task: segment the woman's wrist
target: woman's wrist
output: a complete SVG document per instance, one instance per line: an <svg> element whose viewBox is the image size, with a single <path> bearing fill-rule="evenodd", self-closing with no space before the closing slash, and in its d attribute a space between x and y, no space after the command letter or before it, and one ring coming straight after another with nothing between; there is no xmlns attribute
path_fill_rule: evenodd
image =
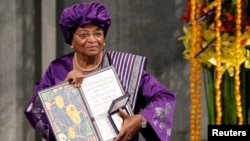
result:
<svg viewBox="0 0 250 141"><path fill-rule="evenodd" d="M141 128L143 129L147 127L147 121L145 117L141 114Z"/></svg>

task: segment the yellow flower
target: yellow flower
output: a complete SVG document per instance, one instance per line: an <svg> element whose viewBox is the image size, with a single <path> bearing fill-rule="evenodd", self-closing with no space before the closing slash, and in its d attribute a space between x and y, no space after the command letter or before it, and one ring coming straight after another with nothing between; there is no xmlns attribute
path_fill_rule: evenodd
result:
<svg viewBox="0 0 250 141"><path fill-rule="evenodd" d="M223 72L228 71L228 72L230 76L234 76L234 71L236 66L235 51L235 36L228 33L225 33L221 34L221 64L222 70ZM202 48L206 48L208 44L211 44L208 48L203 52L202 52L200 56L201 62L209 67L217 65L214 47L214 43L211 43L215 38L214 24L210 24L208 27L205 22L204 24L203 22L202 29L201 40L201 44ZM250 51L246 49L246 46L250 46L250 32L244 32L241 37L241 41L243 42L244 40L244 44L242 44L240 51L240 64L244 63L245 68L250 68ZM184 35L178 38L178 40L182 40L185 47L185 50L183 51L183 55L185 59L190 59L190 44L192 39L192 35L191 28L188 26L184 26L183 29Z"/></svg>

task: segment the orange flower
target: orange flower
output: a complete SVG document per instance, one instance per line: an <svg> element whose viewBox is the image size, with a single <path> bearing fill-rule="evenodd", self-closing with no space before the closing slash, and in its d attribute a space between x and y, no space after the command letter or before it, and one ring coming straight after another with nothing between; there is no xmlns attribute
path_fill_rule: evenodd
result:
<svg viewBox="0 0 250 141"><path fill-rule="evenodd" d="M233 15L231 13L227 12L226 12L225 16L226 16L228 21L233 21L234 19Z"/></svg>
<svg viewBox="0 0 250 141"><path fill-rule="evenodd" d="M247 39L245 38L241 41L241 45L244 46L246 45L247 41Z"/></svg>

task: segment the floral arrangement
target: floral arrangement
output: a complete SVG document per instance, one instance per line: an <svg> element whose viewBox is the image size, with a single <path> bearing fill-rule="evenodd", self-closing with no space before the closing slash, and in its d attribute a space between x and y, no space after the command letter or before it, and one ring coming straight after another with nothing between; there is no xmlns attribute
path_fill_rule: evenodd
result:
<svg viewBox="0 0 250 141"><path fill-rule="evenodd" d="M223 9L221 16L222 21L222 25L219 30L223 33L221 37L222 42L221 43L222 57L223 67L223 72L228 71L231 77L234 75L234 67L236 66L233 57L235 55L233 50L234 50L235 43L234 45L236 29L235 23L236 21L235 12L236 14L236 0L225 0L222 4ZM207 64L209 66L216 65L215 55L214 49L210 48L215 41L215 23L214 18L216 9L214 8L212 9L212 6L216 5L216 1L210 0L203 0L201 8L201 14L202 16L195 21L200 22L201 26L201 36L202 34L201 40L202 50L195 55L200 56L203 63ZM240 58L240 64L244 63L245 67L249 69L250 67L250 50L249 52L250 46L250 0L241 0L242 9L241 22L242 33L241 38L241 46L243 46L242 51ZM185 36L179 38L181 41L182 39L185 46L184 56L185 60L190 58L190 43L192 36L192 34L190 26L184 26L183 29ZM190 23L190 15L191 5L189 0L187 9L185 15L181 18L186 23ZM207 10L211 9L210 11Z"/></svg>
<svg viewBox="0 0 250 141"><path fill-rule="evenodd" d="M188 0L187 4L187 8L184 15L181 19L186 24L183 28L184 35L179 38L183 43L185 48L183 52L184 58L190 61L190 100L191 98L190 134L191 140L195 140L199 138L201 129L200 124L202 114L200 101L202 94L202 87L206 95L209 124L249 124L249 113L250 89L248 88L250 84L250 71L249 73L250 65L250 0Z"/></svg>

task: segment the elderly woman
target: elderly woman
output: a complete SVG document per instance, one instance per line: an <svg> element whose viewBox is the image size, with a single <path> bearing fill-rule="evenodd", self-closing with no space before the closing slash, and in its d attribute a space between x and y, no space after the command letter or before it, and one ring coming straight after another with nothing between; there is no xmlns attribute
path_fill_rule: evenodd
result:
<svg viewBox="0 0 250 141"><path fill-rule="evenodd" d="M169 141L172 127L172 121L175 104L175 94L166 88L150 74L145 70L146 62L146 58L145 57L133 54L109 50L105 48L105 38L111 23L107 8L103 4L93 2L89 3L85 3L75 4L63 10L60 21L59 23L66 43L70 45L73 50L73 52L60 57L51 62L42 78L35 86L35 90L33 98L29 102L25 111L25 115L33 127L41 134L44 139L52 141L55 140L54 136L38 96L38 91L55 85L65 81L70 81L74 87L78 87L81 85L84 75L91 73L111 65L115 67L120 80L125 92L131 95L129 101L135 115L128 115L120 110L120 114L123 119L123 125L114 141L123 140L139 140L140 131L145 139L155 141L159 140Z"/></svg>

